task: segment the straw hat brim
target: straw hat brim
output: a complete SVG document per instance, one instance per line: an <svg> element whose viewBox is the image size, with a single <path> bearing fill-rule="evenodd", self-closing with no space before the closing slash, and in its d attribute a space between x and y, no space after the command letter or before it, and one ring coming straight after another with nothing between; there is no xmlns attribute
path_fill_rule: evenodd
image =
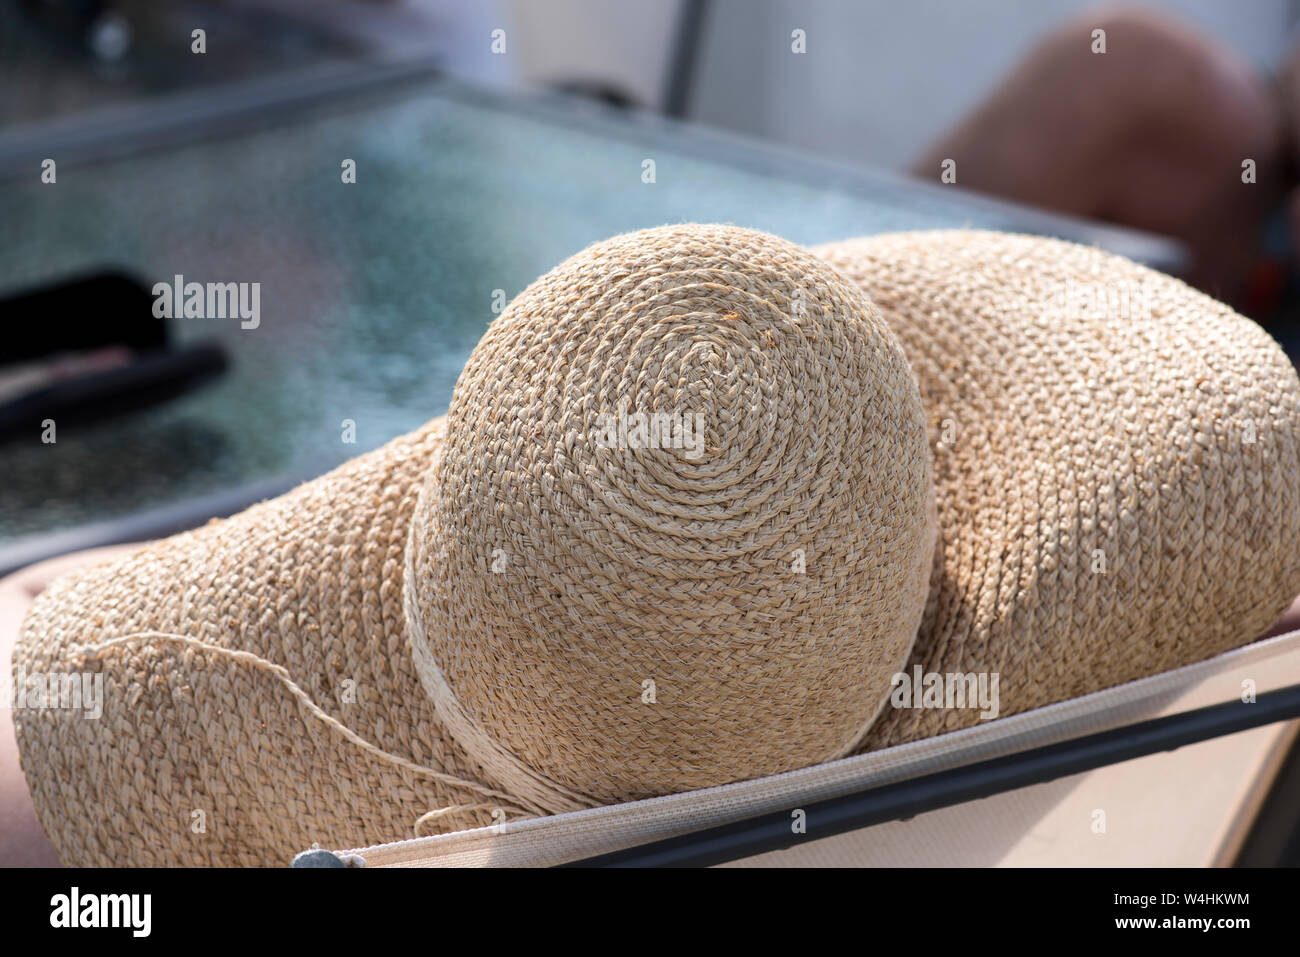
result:
<svg viewBox="0 0 1300 957"><path fill-rule="evenodd" d="M267 865L317 842L352 846L481 825L536 811L487 786L447 738L412 666L401 606L407 530L426 471L444 435L444 420L439 419L273 501L58 580L39 596L24 622L13 656L16 674L102 674L104 714L95 720L76 710L22 709L14 713L22 760L42 824L67 865L170 865L188 860L219 865ZM186 583L217 583L219 613L192 605Z"/></svg>
<svg viewBox="0 0 1300 957"><path fill-rule="evenodd" d="M882 235L836 243L814 249L867 294L898 337L915 374L929 421L941 534L926 611L907 674L999 676L1000 716L1037 708L1215 656L1261 636L1300 590L1300 384L1289 358L1258 325L1182 282L1098 249L1050 239L979 231L934 231ZM966 727L981 721L979 707L887 707L858 750L869 751Z"/></svg>

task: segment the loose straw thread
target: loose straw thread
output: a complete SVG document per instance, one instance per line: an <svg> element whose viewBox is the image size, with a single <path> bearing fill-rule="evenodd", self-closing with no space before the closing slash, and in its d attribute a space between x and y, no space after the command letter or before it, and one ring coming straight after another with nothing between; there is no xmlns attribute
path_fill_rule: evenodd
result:
<svg viewBox="0 0 1300 957"><path fill-rule="evenodd" d="M463 814L475 814L485 811L492 813L500 811L504 814L510 810L518 811L518 808L510 808L499 805L479 803L468 805L453 805L432 810L418 818L413 826L414 833L418 836L426 836L421 833L421 828L426 824ZM513 820L529 819L538 816L525 813L518 813Z"/></svg>
<svg viewBox="0 0 1300 957"><path fill-rule="evenodd" d="M212 653L247 665L278 680L311 715L343 735L346 740L378 759L391 765L449 786L471 790L485 797L498 799L502 805L524 810L538 817L548 812L531 803L527 798L504 793L470 780L440 772L385 751L365 740L319 707L293 679L283 667L250 652L225 648L183 635L161 632L145 631L118 637L86 648L83 653L90 660L100 660L105 654L139 641L165 641ZM436 818L444 811L451 811L473 806L455 806L429 812L417 819L415 828Z"/></svg>

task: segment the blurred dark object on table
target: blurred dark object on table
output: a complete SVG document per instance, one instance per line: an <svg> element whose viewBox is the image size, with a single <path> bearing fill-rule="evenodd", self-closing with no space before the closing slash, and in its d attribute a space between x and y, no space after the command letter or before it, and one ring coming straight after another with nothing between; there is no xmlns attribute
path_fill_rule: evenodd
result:
<svg viewBox="0 0 1300 957"><path fill-rule="evenodd" d="M227 365L226 353L218 343L200 342L170 349L167 322L154 314L154 298L144 285L119 272L104 272L47 284L0 299L0 327L7 331L0 356L0 440L38 435L47 424L76 425L111 418L183 394L223 372Z"/></svg>

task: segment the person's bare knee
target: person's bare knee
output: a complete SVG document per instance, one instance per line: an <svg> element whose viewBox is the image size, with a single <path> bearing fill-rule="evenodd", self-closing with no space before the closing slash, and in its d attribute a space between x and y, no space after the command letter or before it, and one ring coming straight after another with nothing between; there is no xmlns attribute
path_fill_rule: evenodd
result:
<svg viewBox="0 0 1300 957"><path fill-rule="evenodd" d="M1246 63L1226 49L1167 16L1152 11L1112 6L1085 12L1045 36L985 102L913 167L919 173L931 176L942 158L956 159L960 184L1033 204L1178 236L1190 244L1194 257L1193 279L1220 288L1239 282L1252 253L1258 225L1276 189L1280 136L1277 104ZM1249 190L1242 181L1242 161L1253 158L1258 182Z"/></svg>
<svg viewBox="0 0 1300 957"><path fill-rule="evenodd" d="M1257 251L1262 220L1282 189L1281 165L1282 143L1280 107L1275 95L1237 54L1166 17L1126 10L1108 20L1108 54L1116 49L1116 75L1110 83L1110 96L1131 100L1117 138L1105 150L1117 173L1099 191L1095 216L1183 238L1193 250L1192 280L1226 298L1234 295Z"/></svg>
<svg viewBox="0 0 1300 957"><path fill-rule="evenodd" d="M56 866L59 862L53 847L39 824L24 774L21 769L10 702L4 702L0 709L0 866ZM0 666L11 675L11 656L25 604L20 595L0 594Z"/></svg>

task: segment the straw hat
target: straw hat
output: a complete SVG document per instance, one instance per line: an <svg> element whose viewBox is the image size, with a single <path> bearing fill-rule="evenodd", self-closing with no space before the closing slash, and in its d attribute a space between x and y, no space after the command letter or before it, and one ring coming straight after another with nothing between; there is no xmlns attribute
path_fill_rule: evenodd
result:
<svg viewBox="0 0 1300 957"><path fill-rule="evenodd" d="M933 484L921 397L896 339L866 299L823 261L782 239L720 226L675 226L618 237L587 249L532 284L490 327L459 380L448 415L273 501L56 582L38 598L21 629L14 672L102 674L103 716L93 721L70 709L15 712L22 761L43 824L65 861L74 864L282 864L308 845L356 846L699 787L793 769L850 753L885 705L890 678L907 660L925 602L935 543Z"/></svg>
<svg viewBox="0 0 1300 957"><path fill-rule="evenodd" d="M33 605L15 653L15 670L103 674L104 716L96 721L53 709L15 713L24 765L44 825L69 864L282 863L308 845L357 846L770 774L975 723L977 708L896 708L894 672L997 673L1002 716L1215 655L1260 633L1300 589L1300 456L1296 445L1300 384L1283 353L1253 324L1182 284L1099 251L1043 239L974 232L902 234L837 244L812 255L773 237L725 227L679 226L614 238L576 256L530 286L490 328L461 377L448 415L283 497L54 584Z"/></svg>
<svg viewBox="0 0 1300 957"><path fill-rule="evenodd" d="M932 438L941 536L926 613L907 674L998 674L1001 715L1061 701L1216 655L1262 634L1300 590L1300 385L1289 359L1258 326L1183 283L1095 249L1047 239L973 231L879 235L815 249L866 292L898 336L918 379ZM863 752L952 730L979 722L979 708L889 708L862 742Z"/></svg>

